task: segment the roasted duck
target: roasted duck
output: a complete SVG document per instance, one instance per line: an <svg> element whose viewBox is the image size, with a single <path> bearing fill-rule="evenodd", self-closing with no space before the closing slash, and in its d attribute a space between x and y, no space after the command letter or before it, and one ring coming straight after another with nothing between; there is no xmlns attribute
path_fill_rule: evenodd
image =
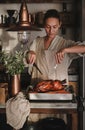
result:
<svg viewBox="0 0 85 130"><path fill-rule="evenodd" d="M64 88L63 83L65 83L65 79L64 81L56 80L45 80L40 82L34 87L34 91L39 92L45 92L52 91L56 91L60 90Z"/></svg>

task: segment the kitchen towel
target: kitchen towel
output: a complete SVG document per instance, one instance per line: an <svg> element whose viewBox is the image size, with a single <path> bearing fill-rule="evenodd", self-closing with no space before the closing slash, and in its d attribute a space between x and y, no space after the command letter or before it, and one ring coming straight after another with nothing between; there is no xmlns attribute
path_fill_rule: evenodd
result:
<svg viewBox="0 0 85 130"><path fill-rule="evenodd" d="M7 124L8 124L13 127L13 128L17 130L22 128L26 120L30 113L30 105L29 100L27 100L24 94L22 93L24 92L19 92L16 96L9 99L6 103L6 112Z"/></svg>

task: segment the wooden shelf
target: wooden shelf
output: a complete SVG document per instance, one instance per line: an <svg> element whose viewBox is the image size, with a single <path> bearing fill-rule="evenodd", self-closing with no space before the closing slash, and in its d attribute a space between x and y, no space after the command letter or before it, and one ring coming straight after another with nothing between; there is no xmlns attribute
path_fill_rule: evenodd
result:
<svg viewBox="0 0 85 130"><path fill-rule="evenodd" d="M4 24L0 24L0 28L5 28L8 27Z"/></svg>
<svg viewBox="0 0 85 130"><path fill-rule="evenodd" d="M27 3L59 3L57 2L61 3L66 2L68 3L71 2L71 4L73 0L26 0ZM21 3L21 0L0 0L0 3L6 3L4 4L9 3Z"/></svg>

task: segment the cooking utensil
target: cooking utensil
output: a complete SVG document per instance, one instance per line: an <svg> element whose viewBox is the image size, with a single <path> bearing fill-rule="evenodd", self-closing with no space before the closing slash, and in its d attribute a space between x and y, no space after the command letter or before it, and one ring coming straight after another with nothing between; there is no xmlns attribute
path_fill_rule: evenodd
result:
<svg viewBox="0 0 85 130"><path fill-rule="evenodd" d="M34 66L35 66L38 71L42 74L43 74L35 62L33 65Z"/></svg>

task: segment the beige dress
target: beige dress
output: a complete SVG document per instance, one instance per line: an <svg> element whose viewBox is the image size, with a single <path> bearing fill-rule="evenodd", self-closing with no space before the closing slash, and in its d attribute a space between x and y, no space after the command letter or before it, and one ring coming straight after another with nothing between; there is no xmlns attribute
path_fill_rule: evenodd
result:
<svg viewBox="0 0 85 130"><path fill-rule="evenodd" d="M80 55L76 54L65 54L65 57L61 64L58 64L55 70L54 67L56 64L57 63L53 60L55 60L55 56L54 56L56 52L64 48L73 46L74 45L80 44L80 43L69 40L65 40L65 39L57 35L52 42L47 50L44 49L44 41L45 37L39 37L34 40L30 47L30 50L33 50L36 54L37 60L36 58L36 63L39 68L43 74L41 74L34 66L32 71L31 75L32 73L32 85L34 85L40 81L43 80L51 79L55 79L62 80L67 79L67 84L68 82L68 68L73 59L78 57ZM54 62L54 66L53 64Z"/></svg>

